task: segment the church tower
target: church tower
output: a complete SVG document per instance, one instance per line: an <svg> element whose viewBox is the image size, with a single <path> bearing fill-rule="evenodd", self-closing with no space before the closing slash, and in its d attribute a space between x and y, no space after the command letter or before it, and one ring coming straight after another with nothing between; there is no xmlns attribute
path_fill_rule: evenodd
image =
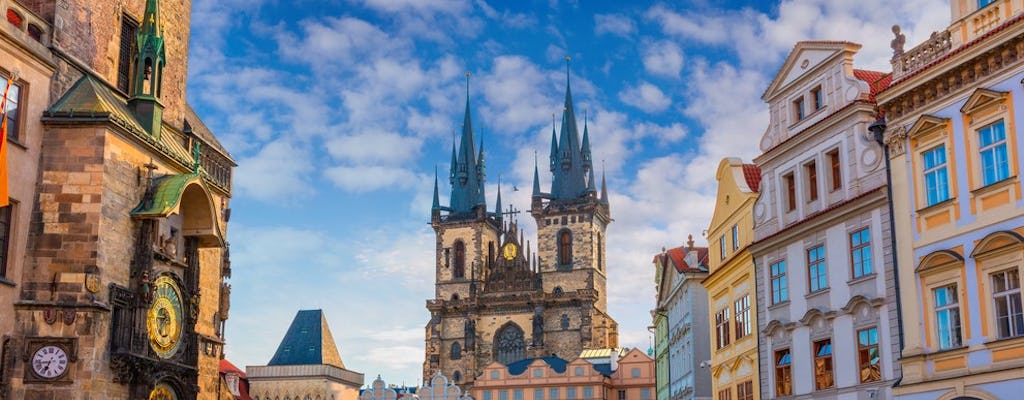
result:
<svg viewBox="0 0 1024 400"><path fill-rule="evenodd" d="M606 188L602 177L600 195L597 188L590 144L590 137L586 119L581 141L572 97L567 57L565 98L560 132L557 136L553 126L548 168L552 174L551 190L547 193L540 191L539 168L535 165L532 201L530 212L537 224L538 234L537 252L539 257L544 293L578 297L582 305L578 321L572 321L580 324L583 345L588 348L613 347L617 345L617 324L607 313L605 237L607 227L611 220Z"/></svg>
<svg viewBox="0 0 1024 400"><path fill-rule="evenodd" d="M550 193L540 192L539 171L535 168L531 213L537 222L540 234L535 253L520 227L515 207L502 208L499 182L494 212L487 211L484 190L485 177L483 143L476 150L468 94L461 136L457 147L453 144L449 177L451 192L449 206L441 206L437 176L435 177L431 222L436 234L435 279L435 297L426 301L431 317L425 328L424 381L440 372L461 386L471 385L478 374L494 362L507 365L526 359L555 355L564 359L576 359L583 349L613 347L617 345L617 324L607 315L606 304L603 244L605 229L610 220L606 193L598 194L592 166L589 133L585 123L581 142L576 123L571 95L567 86L565 109L560 140L553 133L551 164L554 180Z"/></svg>

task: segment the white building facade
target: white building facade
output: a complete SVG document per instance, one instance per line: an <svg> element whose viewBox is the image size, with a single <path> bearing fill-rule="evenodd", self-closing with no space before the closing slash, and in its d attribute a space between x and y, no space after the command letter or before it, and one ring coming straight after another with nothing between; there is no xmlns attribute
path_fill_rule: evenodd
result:
<svg viewBox="0 0 1024 400"><path fill-rule="evenodd" d="M887 74L853 69L853 58L861 45L845 42L801 42L796 45L763 96L770 108L770 124L761 141L762 154L754 160L762 172L761 195L754 207L755 242L750 248L756 266L761 398L891 399L891 386L899 375L897 357L899 348L893 279L889 211L883 150L867 129L877 119L872 95L886 83Z"/></svg>

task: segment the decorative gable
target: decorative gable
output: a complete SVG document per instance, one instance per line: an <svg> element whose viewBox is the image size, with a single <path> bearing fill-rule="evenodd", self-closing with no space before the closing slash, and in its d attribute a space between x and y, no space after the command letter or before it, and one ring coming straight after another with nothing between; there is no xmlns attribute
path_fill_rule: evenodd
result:
<svg viewBox="0 0 1024 400"><path fill-rule="evenodd" d="M907 136L913 138L933 131L940 128L944 128L949 123L950 119L927 114L923 114L908 130Z"/></svg>
<svg viewBox="0 0 1024 400"><path fill-rule="evenodd" d="M1006 92L995 91L982 88L977 88L969 98L960 111L965 114L969 114L993 104L1002 103L1008 93Z"/></svg>
<svg viewBox="0 0 1024 400"><path fill-rule="evenodd" d="M816 69L836 56L845 52L855 52L860 49L861 45L849 42L823 41L804 41L796 44L783 64L779 71L762 96L763 100L768 101L783 91L788 86L806 74Z"/></svg>

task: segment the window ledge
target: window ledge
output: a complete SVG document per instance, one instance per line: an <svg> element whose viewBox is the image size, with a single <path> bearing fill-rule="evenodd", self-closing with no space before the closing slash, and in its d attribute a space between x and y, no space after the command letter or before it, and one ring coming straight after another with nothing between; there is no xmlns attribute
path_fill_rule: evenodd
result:
<svg viewBox="0 0 1024 400"><path fill-rule="evenodd" d="M0 285L5 285L13 287L16 287L17 285L16 283L7 279L6 277L0 276Z"/></svg>
<svg viewBox="0 0 1024 400"><path fill-rule="evenodd" d="M951 205L955 202L956 198L952 197L947 199L931 205L918 209L917 212L918 214L929 213L946 207Z"/></svg>
<svg viewBox="0 0 1024 400"><path fill-rule="evenodd" d="M816 116L821 113L828 108L828 105L823 105L823 106L811 112L806 114L801 118L800 118L795 115L793 116L797 118L797 120L788 126L787 129L791 129L804 122Z"/></svg>
<svg viewBox="0 0 1024 400"><path fill-rule="evenodd" d="M1016 347L1024 344L1024 334L1016 336L996 339L984 343L985 346L991 348Z"/></svg>
<svg viewBox="0 0 1024 400"><path fill-rule="evenodd" d="M830 292L830 287L826 288L824 288L817 291L811 292L805 295L805 299L810 299Z"/></svg>
<svg viewBox="0 0 1024 400"><path fill-rule="evenodd" d="M1013 175L1003 179L978 188L971 190L971 194L976 196L1000 189L1010 185L1012 183L1017 181L1017 176Z"/></svg>
<svg viewBox="0 0 1024 400"><path fill-rule="evenodd" d="M847 285L851 285L859 283L866 281L872 280L877 277L877 273L875 272L870 272L872 273L865 274L859 277L847 281Z"/></svg>
<svg viewBox="0 0 1024 400"><path fill-rule="evenodd" d="M28 150L28 146L24 144L20 141L15 138L11 137L8 137L7 140L10 143L22 149L23 150Z"/></svg>
<svg viewBox="0 0 1024 400"><path fill-rule="evenodd" d="M769 305L768 308L770 310L780 309L788 306L790 302L789 300L785 300L780 302Z"/></svg>

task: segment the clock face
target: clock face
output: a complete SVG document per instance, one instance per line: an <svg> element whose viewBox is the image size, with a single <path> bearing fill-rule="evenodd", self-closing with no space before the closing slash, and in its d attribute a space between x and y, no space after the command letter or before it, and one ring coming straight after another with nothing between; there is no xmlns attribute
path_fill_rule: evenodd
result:
<svg viewBox="0 0 1024 400"><path fill-rule="evenodd" d="M517 247L515 243L508 243L503 247L502 251L504 258L508 260L512 260L518 255L517 250L518 251Z"/></svg>
<svg viewBox="0 0 1024 400"><path fill-rule="evenodd" d="M165 383L161 383L156 386L150 393L148 400L177 400L178 398L173 388Z"/></svg>
<svg viewBox="0 0 1024 400"><path fill-rule="evenodd" d="M31 361L33 371L41 378L46 379L55 379L65 374L68 368L69 359L67 353L63 348L52 345L46 345L41 347L33 353Z"/></svg>
<svg viewBox="0 0 1024 400"><path fill-rule="evenodd" d="M179 347L183 325L182 320L182 298L180 290L174 280L168 276L164 275L156 279L153 284L154 290L153 301L147 313L147 329L152 349L162 358L167 359L174 355Z"/></svg>

